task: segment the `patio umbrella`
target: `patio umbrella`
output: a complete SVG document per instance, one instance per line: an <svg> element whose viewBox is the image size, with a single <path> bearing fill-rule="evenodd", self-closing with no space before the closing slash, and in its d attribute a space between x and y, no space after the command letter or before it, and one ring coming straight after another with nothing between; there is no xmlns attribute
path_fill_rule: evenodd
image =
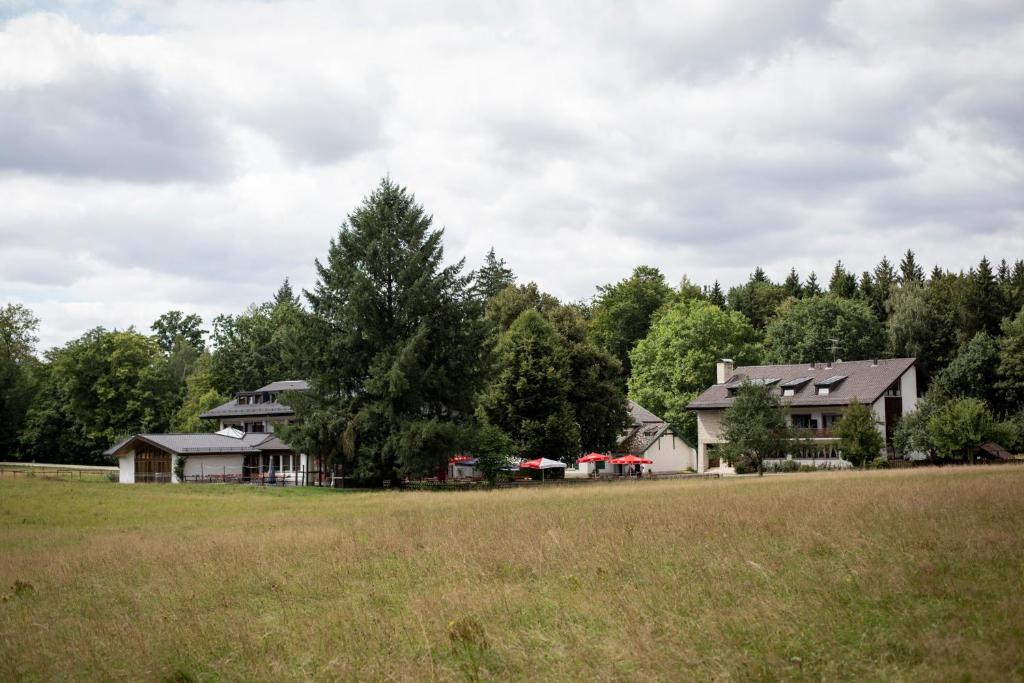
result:
<svg viewBox="0 0 1024 683"><path fill-rule="evenodd" d="M611 460L610 456L605 455L593 452L578 459L576 463L588 463L605 462ZM595 471L595 477L596 475L596 469Z"/></svg>
<svg viewBox="0 0 1024 683"><path fill-rule="evenodd" d="M637 456L632 454L613 459L610 462L617 465L625 465L648 464L652 464L653 460Z"/></svg>
<svg viewBox="0 0 1024 683"><path fill-rule="evenodd" d="M544 470L560 468L562 469L566 468L566 464L561 462L541 457L537 459L527 461L520 463L520 468L531 469L537 469L542 471L542 482L544 479Z"/></svg>

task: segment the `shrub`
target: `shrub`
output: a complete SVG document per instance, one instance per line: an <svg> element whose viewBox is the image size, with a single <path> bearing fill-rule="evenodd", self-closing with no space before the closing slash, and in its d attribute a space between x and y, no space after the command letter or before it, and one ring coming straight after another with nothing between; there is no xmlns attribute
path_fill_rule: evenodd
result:
<svg viewBox="0 0 1024 683"><path fill-rule="evenodd" d="M873 469L886 469L890 467L889 462L887 456L879 456L870 461L869 467Z"/></svg>

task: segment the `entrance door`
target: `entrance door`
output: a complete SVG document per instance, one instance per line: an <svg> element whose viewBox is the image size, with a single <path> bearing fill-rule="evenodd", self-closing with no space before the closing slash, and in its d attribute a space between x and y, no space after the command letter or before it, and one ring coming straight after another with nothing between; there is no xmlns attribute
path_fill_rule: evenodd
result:
<svg viewBox="0 0 1024 683"><path fill-rule="evenodd" d="M892 447L895 430L902 416L902 397L885 396L885 440L887 449Z"/></svg>
<svg viewBox="0 0 1024 683"><path fill-rule="evenodd" d="M135 451L135 481L141 483L169 483L171 479L171 454L146 444Z"/></svg>

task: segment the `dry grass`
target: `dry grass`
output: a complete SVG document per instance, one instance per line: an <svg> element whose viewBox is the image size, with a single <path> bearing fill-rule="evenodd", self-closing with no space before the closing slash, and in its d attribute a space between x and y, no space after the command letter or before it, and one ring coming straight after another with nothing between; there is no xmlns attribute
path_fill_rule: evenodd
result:
<svg viewBox="0 0 1024 683"><path fill-rule="evenodd" d="M1024 468L984 468L800 475L738 480L665 482L472 493L348 493L207 486L138 486L34 480L0 481L0 679L286 680L291 679L796 679L999 680L1024 679Z"/></svg>

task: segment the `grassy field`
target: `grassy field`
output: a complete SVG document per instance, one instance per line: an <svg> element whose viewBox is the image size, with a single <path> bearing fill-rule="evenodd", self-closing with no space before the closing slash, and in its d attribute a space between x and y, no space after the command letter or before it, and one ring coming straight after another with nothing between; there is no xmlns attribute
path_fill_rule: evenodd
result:
<svg viewBox="0 0 1024 683"><path fill-rule="evenodd" d="M537 490L463 493L350 493L215 486L136 485L24 479L0 482L0 680L549 679L553 680L750 679L1024 680L1024 467L986 467L816 474L712 481L644 482Z"/></svg>

